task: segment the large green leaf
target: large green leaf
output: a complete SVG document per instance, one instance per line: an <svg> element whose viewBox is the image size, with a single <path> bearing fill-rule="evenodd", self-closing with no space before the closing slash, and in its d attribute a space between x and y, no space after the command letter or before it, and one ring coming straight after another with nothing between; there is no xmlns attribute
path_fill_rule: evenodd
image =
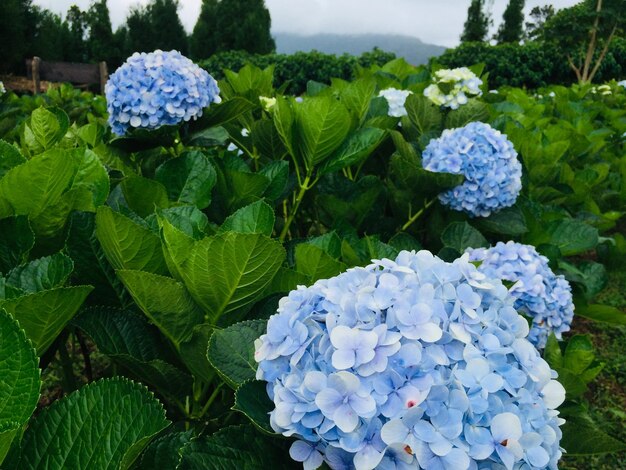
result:
<svg viewBox="0 0 626 470"><path fill-rule="evenodd" d="M259 174L263 175L270 180L270 184L266 189L264 193L264 197L273 201L279 198L284 192L287 186L289 175L289 162L281 160L279 161L274 161L264 166L259 170Z"/></svg>
<svg viewBox="0 0 626 470"><path fill-rule="evenodd" d="M0 272L6 273L16 266L22 263L27 255L34 245L35 238L27 217L25 216L17 216L0 220L0 257Z"/></svg>
<svg viewBox="0 0 626 470"><path fill-rule="evenodd" d="M0 140L0 178L2 178L7 171L16 166L25 162L25 159L17 148L3 140Z"/></svg>
<svg viewBox="0 0 626 470"><path fill-rule="evenodd" d="M618 440L607 434L590 420L582 418L569 418L562 427L563 436L560 445L567 451L567 455L586 455L618 452L626 450L626 443Z"/></svg>
<svg viewBox="0 0 626 470"><path fill-rule="evenodd" d="M101 353L106 355L129 371L132 375L141 381L155 386L161 394L182 399L190 393L192 381L190 376L172 364L177 361L175 355L164 343L164 339L156 327L149 324L145 318L133 312L107 307L93 307L83 311L72 320L72 324L77 326L92 338Z"/></svg>
<svg viewBox="0 0 626 470"><path fill-rule="evenodd" d="M69 321L76 313L93 288L89 286L79 286L73 287L57 288L26 295L8 300L0 300L0 307L11 313L20 324L36 348L39 355L43 353L57 337Z"/></svg>
<svg viewBox="0 0 626 470"><path fill-rule="evenodd" d="M53 149L9 170L0 181L0 218L12 215L27 215L33 219L46 210L46 208L58 202L62 195L71 185L77 170L62 150Z"/></svg>
<svg viewBox="0 0 626 470"><path fill-rule="evenodd" d="M215 127L216 126L225 124L237 118L243 114L255 108L257 106L246 99L239 97L234 97L217 104L212 104L209 108L205 110L203 115L193 126L197 128Z"/></svg>
<svg viewBox="0 0 626 470"><path fill-rule="evenodd" d="M179 230L194 239L200 239L206 237L206 231L209 224L207 216L195 206L186 205L188 206L177 206L162 210L146 218L146 222L154 232L160 231L159 218L166 220Z"/></svg>
<svg viewBox="0 0 626 470"><path fill-rule="evenodd" d="M78 149L71 153L78 170L71 187L72 191L81 188L90 193L93 207L97 207L101 205L106 201L110 188L110 183L108 174L106 169L100 161L99 157L91 150L87 149Z"/></svg>
<svg viewBox="0 0 626 470"><path fill-rule="evenodd" d="M210 203L212 190L216 182L216 171L205 155L198 151L190 151L177 158L172 159L162 164L156 171L156 179L166 188L169 199L178 203L195 205L200 209L206 208Z"/></svg>
<svg viewBox="0 0 626 470"><path fill-rule="evenodd" d="M7 286L11 286L28 293L32 293L51 289L62 286L70 276L74 267L71 258L61 253L56 254L31 261L28 263L14 268L7 276Z"/></svg>
<svg viewBox="0 0 626 470"><path fill-rule="evenodd" d="M560 250L563 256L569 256L585 252L594 248L598 242L598 230L583 222L575 219L562 219L538 226L534 232L529 234L525 242L537 246L544 244L549 244L557 246Z"/></svg>
<svg viewBox="0 0 626 470"><path fill-rule="evenodd" d="M69 127L69 120L65 112L57 108L47 109L40 107L32 112L29 124L29 128L38 144L45 150L49 149L63 138Z"/></svg>
<svg viewBox="0 0 626 470"><path fill-rule="evenodd" d="M167 267L161 249L161 242L158 236L146 228L136 223L129 218L105 206L98 208L96 216L96 235L108 260L115 269L130 269L141 270L161 274L167 274Z"/></svg>
<svg viewBox="0 0 626 470"><path fill-rule="evenodd" d="M183 284L171 278L141 271L123 270L118 270L117 273L139 307L161 331L168 338L178 347L183 342L189 339L194 327L202 322L204 318L204 314L188 293Z"/></svg>
<svg viewBox="0 0 626 470"><path fill-rule="evenodd" d="M44 469L48 470L77 469L128 469L151 439L169 424L162 406L145 387L122 378L100 380L89 384L45 409L34 419L24 435L19 456L11 461L7 469Z"/></svg>
<svg viewBox="0 0 626 470"><path fill-rule="evenodd" d="M450 111L446 119L446 128L457 128L462 127L471 122L487 120L489 116L489 108L487 104L481 101L474 99L470 99L468 103L455 110Z"/></svg>
<svg viewBox="0 0 626 470"><path fill-rule="evenodd" d="M347 269L345 264L333 258L317 246L304 243L298 245L295 250L296 267L297 271L307 276L311 282L321 279L329 278L337 275Z"/></svg>
<svg viewBox="0 0 626 470"><path fill-rule="evenodd" d="M121 186L125 199L129 207L140 216L145 218L149 215L154 213L155 209L163 209L169 207L168 195L165 187L157 181L135 175L131 175L122 181Z"/></svg>
<svg viewBox="0 0 626 470"><path fill-rule="evenodd" d="M136 470L177 469L182 457L181 453L184 446L191 442L193 435L192 430L184 432L174 432L167 434L152 441L141 456L141 460Z"/></svg>
<svg viewBox="0 0 626 470"><path fill-rule="evenodd" d="M267 394L267 382L255 380L245 382L236 390L235 397L235 403L232 409L240 412L247 416L255 426L270 434L274 433L269 421L269 413L276 407Z"/></svg>
<svg viewBox="0 0 626 470"><path fill-rule="evenodd" d="M445 247L453 248L462 254L467 248L476 248L489 246L488 242L480 232L466 222L452 222L444 231L441 236L441 239Z"/></svg>
<svg viewBox="0 0 626 470"><path fill-rule="evenodd" d="M612 306L597 304L586 304L576 303L576 315L598 321L620 325L626 325L626 313L622 310Z"/></svg>
<svg viewBox="0 0 626 470"><path fill-rule="evenodd" d="M215 371L208 360L207 351L209 340L213 330L212 326L208 324L202 324L194 327L192 334L188 341L180 344L180 356L187 367L195 377L201 379L206 383L210 383L214 379Z"/></svg>
<svg viewBox="0 0 626 470"><path fill-rule="evenodd" d="M218 233L230 231L241 233L258 233L271 236L275 221L274 209L263 201L261 200L239 209L225 220L220 228Z"/></svg>
<svg viewBox="0 0 626 470"><path fill-rule="evenodd" d="M215 322L223 315L249 306L259 299L285 259L285 252L280 243L263 235L228 232L214 237L208 237L195 243L180 266L179 272L185 285L195 300L208 313L210 322Z"/></svg>
<svg viewBox="0 0 626 470"><path fill-rule="evenodd" d="M333 173L349 166L358 164L365 160L382 143L386 136L386 131L376 128L363 128L350 135L333 155L328 158L322 165L319 170L320 174Z"/></svg>
<svg viewBox="0 0 626 470"><path fill-rule="evenodd" d="M22 425L26 423L35 409L38 401L41 383L38 365L38 358L32 345L19 325L9 314L0 309L0 377L2 377L2 386L0 386L0 465L3 460L14 436Z"/></svg>
<svg viewBox="0 0 626 470"><path fill-rule="evenodd" d="M252 320L238 323L224 329L214 331L210 339L208 347L208 358L213 366L232 388L236 389L244 382L255 379L257 366L254 356L255 352L254 341L264 333L266 328L266 320Z"/></svg>
<svg viewBox="0 0 626 470"><path fill-rule="evenodd" d="M298 137L299 151L308 168L312 168L325 160L338 148L347 136L350 129L350 115L345 106L332 97L314 97L304 101L294 108L295 114L295 127Z"/></svg>
<svg viewBox="0 0 626 470"><path fill-rule="evenodd" d="M442 115L437 106L432 103L429 99L420 94L410 94L405 101L405 108L410 122L419 130L420 134L425 134L430 132L439 130L442 122Z"/></svg>
<svg viewBox="0 0 626 470"><path fill-rule="evenodd" d="M294 462L288 457L288 441L265 435L251 425L231 426L222 429L210 437L201 437L184 447L182 451L182 460L178 470L260 470L275 469L288 470L301 468L302 464Z"/></svg>

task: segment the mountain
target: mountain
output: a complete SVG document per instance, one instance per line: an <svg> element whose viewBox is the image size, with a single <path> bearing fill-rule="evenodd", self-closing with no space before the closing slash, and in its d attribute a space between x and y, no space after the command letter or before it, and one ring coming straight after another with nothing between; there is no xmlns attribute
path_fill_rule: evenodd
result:
<svg viewBox="0 0 626 470"><path fill-rule="evenodd" d="M417 65L426 63L430 57L441 55L445 51L446 47L425 43L415 37L399 35L371 34L350 35L332 34L320 34L305 36L289 33L274 32L273 35L275 39L278 53L284 53L288 54L300 51L308 52L314 49L324 53L339 54L348 53L354 55L359 55L376 47L382 50L395 53L397 57L404 57L407 62Z"/></svg>

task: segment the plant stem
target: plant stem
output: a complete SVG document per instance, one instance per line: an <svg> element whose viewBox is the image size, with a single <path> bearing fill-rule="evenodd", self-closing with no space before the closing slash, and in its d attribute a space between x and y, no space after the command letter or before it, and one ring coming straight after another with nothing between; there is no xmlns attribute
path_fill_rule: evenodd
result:
<svg viewBox="0 0 626 470"><path fill-rule="evenodd" d="M406 231L406 229L412 225L436 200L436 198L434 198L426 203L422 209L421 209L412 216L410 216L406 223L402 226L401 231Z"/></svg>
<svg viewBox="0 0 626 470"><path fill-rule="evenodd" d="M90 352L88 348L84 338L78 329L76 329L75 334L80 346L81 352L83 356L85 366L84 370L87 377L89 383L93 381L93 374L91 361L90 356Z"/></svg>
<svg viewBox="0 0 626 470"><path fill-rule="evenodd" d="M309 172L306 176L297 194L291 211L286 220L282 230L278 239L282 242L284 242L287 235L290 227L294 219L300 205L307 190L311 188L313 185L308 186L311 179L311 173Z"/></svg>
<svg viewBox="0 0 626 470"><path fill-rule="evenodd" d="M211 405L217 397L219 392L221 389L224 383L220 383L215 389L200 412L199 418L203 417L206 413Z"/></svg>
<svg viewBox="0 0 626 470"><path fill-rule="evenodd" d="M78 388L76 382L73 372L72 362L67 349L67 343L65 342L60 345L59 350L59 354L61 362L63 373L63 387L65 392L69 394L70 393Z"/></svg>

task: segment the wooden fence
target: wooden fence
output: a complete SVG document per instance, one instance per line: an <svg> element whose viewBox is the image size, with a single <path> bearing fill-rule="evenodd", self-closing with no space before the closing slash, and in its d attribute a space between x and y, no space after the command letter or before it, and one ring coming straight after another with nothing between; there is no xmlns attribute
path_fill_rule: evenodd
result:
<svg viewBox="0 0 626 470"><path fill-rule="evenodd" d="M41 81L44 80L50 82L69 82L76 85L82 85L86 86L99 84L101 92L104 93L104 88L108 78L107 66L106 62L101 62L97 64L90 64L63 62L56 62L44 61L37 57L26 59L27 77L32 80L34 94L41 93Z"/></svg>

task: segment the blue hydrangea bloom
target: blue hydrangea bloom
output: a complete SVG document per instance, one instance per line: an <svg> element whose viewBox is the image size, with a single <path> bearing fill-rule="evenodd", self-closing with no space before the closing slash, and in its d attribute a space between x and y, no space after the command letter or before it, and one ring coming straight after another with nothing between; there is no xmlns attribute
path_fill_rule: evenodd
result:
<svg viewBox="0 0 626 470"><path fill-rule="evenodd" d="M514 283L509 290L515 300L515 308L519 311L533 320L528 339L540 349L544 348L549 334L554 333L557 338L561 339L563 333L569 331L574 314L574 307L570 285L562 275L555 275L548 265L548 259L544 256L540 255L533 246L518 243L511 241L506 243L500 242L495 246L487 249L483 248L468 249L471 261L481 261L478 269L488 276L503 279Z"/></svg>
<svg viewBox="0 0 626 470"><path fill-rule="evenodd" d="M521 469L556 469L561 453L558 408L566 396L563 388L537 350L527 339L529 324L514 308L515 299L501 281L479 271L467 254L450 264L425 251L415 252L402 251L395 260L376 260L366 268L354 268L334 278L319 281L310 287L301 286L280 301L277 313L268 321L267 332L255 341L255 358L259 364L256 378L267 381L267 391L276 408L270 413L270 424L276 432L297 438L290 450L291 457L309 470L326 463L331 469L400 470L423 468L471 469L486 468Z"/></svg>
<svg viewBox="0 0 626 470"><path fill-rule="evenodd" d="M177 51L166 52L157 50L151 53L135 53L111 75L105 89L110 126L115 134L122 135L130 128L154 129L166 125L173 125L201 116L203 109L212 103L220 101L218 85L212 76Z"/></svg>
<svg viewBox="0 0 626 470"><path fill-rule="evenodd" d="M502 133L481 122L472 122L464 127L444 131L440 138L431 140L423 153L422 160L423 167L430 171L464 175L466 179L464 183L441 194L439 198L442 203L457 211L463 211L472 216L485 217L496 211L514 204L522 188L521 178L522 168L512 144Z"/></svg>

